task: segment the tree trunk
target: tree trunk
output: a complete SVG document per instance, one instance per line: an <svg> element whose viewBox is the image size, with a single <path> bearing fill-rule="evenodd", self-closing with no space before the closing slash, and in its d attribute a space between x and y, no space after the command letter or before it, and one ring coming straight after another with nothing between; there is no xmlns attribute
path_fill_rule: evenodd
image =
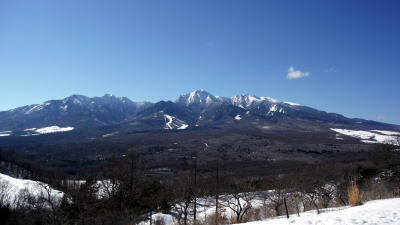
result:
<svg viewBox="0 0 400 225"><path fill-rule="evenodd" d="M150 225L152 225L152 216L153 212L151 210L150 212Z"/></svg>
<svg viewBox="0 0 400 225"><path fill-rule="evenodd" d="M285 196L284 201L285 209L287 218L289 219L289 215L286 201L286 197Z"/></svg>
<svg viewBox="0 0 400 225"><path fill-rule="evenodd" d="M219 197L219 193L218 189L219 185L219 163L217 160L216 180L216 187L215 204L216 205L215 212L215 225L218 225L219 221L218 222L219 218L219 212L218 207L219 207L218 203Z"/></svg>
<svg viewBox="0 0 400 225"><path fill-rule="evenodd" d="M312 201L317 211L317 214L320 214L319 208L315 201Z"/></svg>
<svg viewBox="0 0 400 225"><path fill-rule="evenodd" d="M194 180L194 200L193 217L193 225L196 225L197 208L197 162L195 159L195 163Z"/></svg>
<svg viewBox="0 0 400 225"><path fill-rule="evenodd" d="M275 208L276 216L280 216L279 207L279 205L275 205L274 210Z"/></svg>
<svg viewBox="0 0 400 225"><path fill-rule="evenodd" d="M187 225L187 213L188 215L187 211L187 207L185 205L184 214L184 225Z"/></svg>

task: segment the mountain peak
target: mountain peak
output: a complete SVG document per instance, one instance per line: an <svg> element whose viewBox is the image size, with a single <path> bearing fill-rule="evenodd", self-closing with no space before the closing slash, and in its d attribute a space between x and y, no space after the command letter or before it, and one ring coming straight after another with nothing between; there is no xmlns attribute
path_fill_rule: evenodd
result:
<svg viewBox="0 0 400 225"><path fill-rule="evenodd" d="M184 95L181 95L176 101L177 104L188 106L193 105L204 107L214 103L221 101L217 97L208 92L203 89L198 89L200 90L196 90Z"/></svg>
<svg viewBox="0 0 400 225"><path fill-rule="evenodd" d="M62 104L68 104L81 105L85 105L89 103L90 102L90 98L86 96L80 95L75 94L63 99L62 102Z"/></svg>
<svg viewBox="0 0 400 225"><path fill-rule="evenodd" d="M114 98L117 97L112 94L107 93L107 94L104 95L103 98Z"/></svg>
<svg viewBox="0 0 400 225"><path fill-rule="evenodd" d="M300 106L299 104L290 102L285 102L269 97L259 97L255 95L241 94L240 95L236 95L231 98L231 103L236 106L244 108L248 108L246 107L257 105L264 102L264 103L275 104L286 104L292 106Z"/></svg>

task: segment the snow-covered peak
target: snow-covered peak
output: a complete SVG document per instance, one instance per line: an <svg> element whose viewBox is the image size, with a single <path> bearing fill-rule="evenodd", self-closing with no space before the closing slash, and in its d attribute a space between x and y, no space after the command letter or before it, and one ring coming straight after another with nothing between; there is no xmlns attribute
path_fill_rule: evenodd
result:
<svg viewBox="0 0 400 225"><path fill-rule="evenodd" d="M236 106L243 108L247 108L251 106L257 105L263 102L273 103L277 103L281 102L277 100L269 97L259 97L254 95L250 95L240 94L242 95L237 95L232 97L231 99L231 103Z"/></svg>
<svg viewBox="0 0 400 225"><path fill-rule="evenodd" d="M73 95L69 97L63 99L62 102L64 104L68 104L66 103L70 104L81 105L88 103L86 102L90 102L90 98L87 97L82 95Z"/></svg>
<svg viewBox="0 0 400 225"><path fill-rule="evenodd" d="M283 102L273 98L269 97L260 97L253 95L242 94L234 96L231 99L231 103L236 106L247 109L247 108L257 106L262 103L274 104L270 107L276 107L276 104L287 104L293 106L299 106L299 104L288 102Z"/></svg>
<svg viewBox="0 0 400 225"><path fill-rule="evenodd" d="M124 97L118 97L112 94L105 94L104 96L99 99L101 99L111 101L120 102L124 102L131 101L128 98Z"/></svg>
<svg viewBox="0 0 400 225"><path fill-rule="evenodd" d="M221 97L217 97L206 91L202 89L200 89L181 96L177 99L176 103L183 105L190 106L190 105L207 106L217 102L221 102L222 98Z"/></svg>
<svg viewBox="0 0 400 225"><path fill-rule="evenodd" d="M232 97L231 99L231 103L236 106L243 108L246 108L256 103L258 103L262 101L262 99L256 96L252 95L246 95L240 94L242 95L237 95Z"/></svg>
<svg viewBox="0 0 400 225"><path fill-rule="evenodd" d="M104 97L116 97L112 94L108 94L108 93L103 96Z"/></svg>
<svg viewBox="0 0 400 225"><path fill-rule="evenodd" d="M283 102L285 103L292 106L301 106L301 104L290 102Z"/></svg>

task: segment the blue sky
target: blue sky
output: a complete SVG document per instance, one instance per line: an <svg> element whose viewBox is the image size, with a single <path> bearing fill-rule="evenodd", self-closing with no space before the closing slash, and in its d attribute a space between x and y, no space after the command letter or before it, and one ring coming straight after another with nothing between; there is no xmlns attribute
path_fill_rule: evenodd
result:
<svg viewBox="0 0 400 225"><path fill-rule="evenodd" d="M400 56L400 2L395 0L378 1L354 0L261 1L231 0L224 1L158 0L129 1L73 0L36 0L1 0L0 8L0 111L27 104L38 103L51 99L59 99L74 94L98 96L108 93L128 97L136 101L175 100L179 95L197 89L205 89L216 95L227 96L243 93L268 96L354 117L370 119L400 124L400 78L399 74Z"/></svg>

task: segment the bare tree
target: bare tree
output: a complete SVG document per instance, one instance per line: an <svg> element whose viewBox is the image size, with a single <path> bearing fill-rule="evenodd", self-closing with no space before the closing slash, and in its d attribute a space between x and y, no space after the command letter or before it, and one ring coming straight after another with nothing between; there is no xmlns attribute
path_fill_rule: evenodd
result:
<svg viewBox="0 0 400 225"><path fill-rule="evenodd" d="M320 212L318 204L319 194L317 190L313 187L311 187L305 192L305 196L308 201L314 206L317 211L317 214L321 213Z"/></svg>
<svg viewBox="0 0 400 225"><path fill-rule="evenodd" d="M9 206L11 203L11 188L8 182L9 181L6 181L0 180L0 207L5 206Z"/></svg>
<svg viewBox="0 0 400 225"><path fill-rule="evenodd" d="M179 224L188 225L188 216L190 215L193 203L195 196L193 190L194 181L191 173L186 173L181 173L177 175L173 187L171 188L173 197L175 201L172 206L174 210L177 214L177 219Z"/></svg>
<svg viewBox="0 0 400 225"><path fill-rule="evenodd" d="M244 222L245 217L249 211L252 207L252 201L255 197L254 189L252 183L250 182L241 182L236 179L235 178L232 182L231 180L230 191L231 192L229 195L225 196L226 200L224 201L223 205L229 208L234 213L235 217L234 221L233 222L237 223Z"/></svg>
<svg viewBox="0 0 400 225"><path fill-rule="evenodd" d="M320 201L322 205L323 208L328 208L330 204L333 200L335 195L336 189L334 185L332 184L326 184L317 188L317 192L319 193Z"/></svg>
<svg viewBox="0 0 400 225"><path fill-rule="evenodd" d="M264 181L264 188L269 189L260 193L262 194L264 199L267 199L269 204L268 204L274 211L276 216L280 216L281 214L281 208L284 204L284 198L286 197L285 184L282 178L276 178L266 181Z"/></svg>

